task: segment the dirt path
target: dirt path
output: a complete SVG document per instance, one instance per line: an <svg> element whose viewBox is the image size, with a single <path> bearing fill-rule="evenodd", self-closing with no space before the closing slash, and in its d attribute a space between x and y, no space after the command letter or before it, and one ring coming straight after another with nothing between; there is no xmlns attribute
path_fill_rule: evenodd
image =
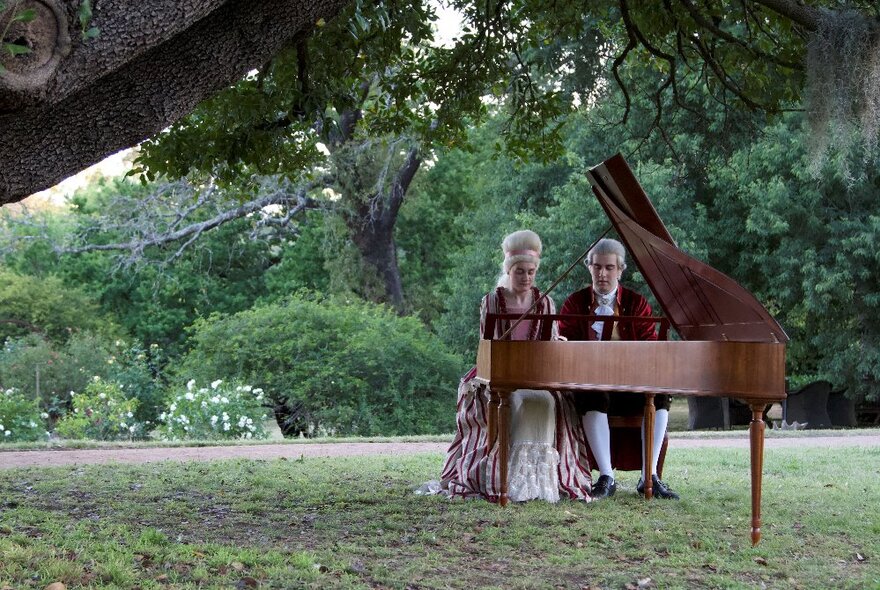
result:
<svg viewBox="0 0 880 590"><path fill-rule="evenodd" d="M41 467L113 463L144 463L170 460L175 461L203 461L238 458L271 460L281 458L288 459L374 455L391 455L425 453L444 453L449 445L444 442L386 443L353 442L346 443L272 444L244 446L188 447L163 448L159 447L120 449L0 451L0 468ZM768 437L765 441L765 449L806 446L827 448L845 446L880 447L880 434L846 436ZM707 439L671 438L670 448L749 448L748 436Z"/></svg>

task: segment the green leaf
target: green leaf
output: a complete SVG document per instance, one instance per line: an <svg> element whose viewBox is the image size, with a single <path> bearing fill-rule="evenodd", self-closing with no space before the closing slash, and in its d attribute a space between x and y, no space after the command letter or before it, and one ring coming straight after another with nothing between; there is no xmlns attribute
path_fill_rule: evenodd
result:
<svg viewBox="0 0 880 590"><path fill-rule="evenodd" d="M13 21L25 23L33 21L37 15L35 9L26 9L17 14L13 17Z"/></svg>
<svg viewBox="0 0 880 590"><path fill-rule="evenodd" d="M5 43L4 47L9 53L9 54L14 56L28 54L32 51L29 47L21 45L10 43Z"/></svg>
<svg viewBox="0 0 880 590"><path fill-rule="evenodd" d="M82 36L84 41L97 38L100 36L100 29L97 27L92 27L85 31L84 31Z"/></svg>
<svg viewBox="0 0 880 590"><path fill-rule="evenodd" d="M78 14L79 19L81 26L85 29L89 22L92 17L92 13L91 4L90 0L83 0L79 7Z"/></svg>

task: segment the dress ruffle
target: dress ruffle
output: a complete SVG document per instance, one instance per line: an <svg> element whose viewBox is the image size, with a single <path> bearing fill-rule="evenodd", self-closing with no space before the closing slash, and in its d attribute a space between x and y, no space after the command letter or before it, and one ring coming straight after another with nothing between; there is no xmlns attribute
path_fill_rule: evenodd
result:
<svg viewBox="0 0 880 590"><path fill-rule="evenodd" d="M512 445L509 463L509 489L508 494L511 501L523 501L539 499L554 503L559 501L559 476L558 472L559 454L553 446L547 443L527 441Z"/></svg>

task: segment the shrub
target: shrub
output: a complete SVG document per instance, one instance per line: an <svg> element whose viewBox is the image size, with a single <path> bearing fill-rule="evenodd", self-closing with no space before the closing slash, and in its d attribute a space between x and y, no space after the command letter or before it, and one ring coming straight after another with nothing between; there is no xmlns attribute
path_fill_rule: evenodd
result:
<svg viewBox="0 0 880 590"><path fill-rule="evenodd" d="M146 350L136 345L128 346L123 340L113 339L89 332L73 334L65 344L54 344L39 335L34 334L7 341L0 356L0 383L7 387L38 393L41 406L56 421L71 407L70 391L85 391L94 376L118 383L128 396L139 399L135 417L138 422L155 422L165 396L159 366L162 360L160 349L154 345Z"/></svg>
<svg viewBox="0 0 880 590"><path fill-rule="evenodd" d="M262 306L227 317L214 317L196 323L192 339L193 347L184 360L180 371L202 380L219 377L251 383L264 389L275 405L276 417L285 435L328 433L365 435L394 435L451 432L454 424L456 382L463 367L460 359L447 351L417 318L398 316L385 306L298 294L285 303Z"/></svg>
<svg viewBox="0 0 880 590"><path fill-rule="evenodd" d="M44 422L44 416L41 416L38 401L34 398L26 396L14 388L0 390L0 442L9 442L32 441L45 439L47 435Z"/></svg>
<svg viewBox="0 0 880 590"><path fill-rule="evenodd" d="M109 349L110 344L103 338L91 333L81 333L73 336L66 344L57 345L36 334L7 341L0 359L0 380L5 386L38 393L41 405L45 410L56 404L63 411L69 404L69 392L84 390L93 375L104 375L108 367Z"/></svg>
<svg viewBox="0 0 880 590"><path fill-rule="evenodd" d="M95 376L82 393L71 393L73 410L61 419L56 426L55 432L61 437L75 439L118 440L145 438L147 424L136 421L135 414L139 400L132 398L126 398L120 384Z"/></svg>
<svg viewBox="0 0 880 590"><path fill-rule="evenodd" d="M185 392L172 396L166 410L159 417L164 423L160 430L160 435L164 438L173 440L184 439L204 439L267 438L267 433L264 427L266 416L266 408L262 406L264 399L263 390L246 385L225 385L222 380L214 380L209 387L196 388L194 379L187 383Z"/></svg>
<svg viewBox="0 0 880 590"><path fill-rule="evenodd" d="M163 410L167 393L163 373L165 359L163 350L155 343L146 348L136 344L129 345L117 340L115 353L108 359L106 373L109 378L120 384L127 397L137 398L138 402L135 418L139 422L157 424L159 413Z"/></svg>

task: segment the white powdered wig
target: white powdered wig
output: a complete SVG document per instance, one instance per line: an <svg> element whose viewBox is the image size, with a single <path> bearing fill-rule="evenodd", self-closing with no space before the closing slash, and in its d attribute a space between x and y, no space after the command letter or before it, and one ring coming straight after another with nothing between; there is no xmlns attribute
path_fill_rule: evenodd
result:
<svg viewBox="0 0 880 590"><path fill-rule="evenodd" d="M507 235L502 242L502 250L504 254L504 259L502 263L502 272L496 285L510 289L510 281L508 273L513 265L519 262L533 262L538 268L542 249L542 244L539 236L531 230L520 230Z"/></svg>

